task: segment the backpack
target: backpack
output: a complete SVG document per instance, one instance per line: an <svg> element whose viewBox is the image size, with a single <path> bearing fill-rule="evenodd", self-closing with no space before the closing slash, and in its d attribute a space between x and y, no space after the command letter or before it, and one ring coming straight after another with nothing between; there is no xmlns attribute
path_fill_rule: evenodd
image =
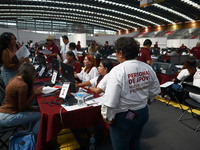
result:
<svg viewBox="0 0 200 150"><path fill-rule="evenodd" d="M34 136L32 132L31 132L23 131L25 132L20 132L14 135L9 138L9 150L35 150L36 144Z"/></svg>

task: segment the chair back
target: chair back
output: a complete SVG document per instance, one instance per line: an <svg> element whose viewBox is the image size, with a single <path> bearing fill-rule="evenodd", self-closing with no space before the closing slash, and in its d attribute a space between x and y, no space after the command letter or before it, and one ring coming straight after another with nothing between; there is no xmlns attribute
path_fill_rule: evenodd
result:
<svg viewBox="0 0 200 150"><path fill-rule="evenodd" d="M192 93L196 94L200 94L200 88L191 84L183 83L182 85L184 89L185 90Z"/></svg>
<svg viewBox="0 0 200 150"><path fill-rule="evenodd" d="M4 101L5 93L5 85L1 75L0 76L0 107Z"/></svg>

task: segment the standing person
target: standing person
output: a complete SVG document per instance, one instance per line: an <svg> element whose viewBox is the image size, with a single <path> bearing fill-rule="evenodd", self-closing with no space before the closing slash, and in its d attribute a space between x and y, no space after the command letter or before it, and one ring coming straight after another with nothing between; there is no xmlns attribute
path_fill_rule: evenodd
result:
<svg viewBox="0 0 200 150"><path fill-rule="evenodd" d="M81 47L80 42L79 40L76 46L77 51L81 51Z"/></svg>
<svg viewBox="0 0 200 150"><path fill-rule="evenodd" d="M61 54L61 58L62 62L65 61L66 57L66 54L69 50L69 43L70 43L67 36L65 34L63 37L62 35L63 42L62 47L60 52Z"/></svg>
<svg viewBox="0 0 200 150"><path fill-rule="evenodd" d="M151 58L150 52L149 51L151 47L152 43L151 40L147 39L146 39L143 44L143 46L140 50L138 55L137 60L139 60L150 65L151 65L151 64L153 61Z"/></svg>
<svg viewBox="0 0 200 150"><path fill-rule="evenodd" d="M30 50L34 50L35 47L33 42L34 41L30 40Z"/></svg>
<svg viewBox="0 0 200 150"><path fill-rule="evenodd" d="M154 46L154 50L156 48L158 48L158 42L156 42Z"/></svg>
<svg viewBox="0 0 200 150"><path fill-rule="evenodd" d="M110 124L110 134L113 147L114 150L140 150L140 138L142 131L143 127L147 122L149 117L147 103L149 99L153 100L156 95L160 92L160 85L155 73L152 67L142 62L134 59L137 57L139 50L139 46L137 42L133 38L129 37L120 37L115 43L116 52L116 56L120 64L116 66L110 71L105 93L103 99L101 111L104 121Z"/></svg>
<svg viewBox="0 0 200 150"><path fill-rule="evenodd" d="M96 67L96 61L93 55L86 55L83 62L85 67L80 73L76 73L75 71L74 76L74 77L79 79L83 81L82 82L88 81L92 79L97 76L98 76L98 71Z"/></svg>
<svg viewBox="0 0 200 150"><path fill-rule="evenodd" d="M53 58L57 59L57 56L59 52L58 48L56 44L54 44L53 39L53 37L48 35L46 39L47 41L47 48L46 46L47 50L48 50L52 52L51 54L44 54L48 57L47 58L48 63L51 63L51 58Z"/></svg>
<svg viewBox="0 0 200 150"><path fill-rule="evenodd" d="M8 32L4 32L0 37L0 64L2 64L1 72L5 86L9 80L15 75L19 65L25 62L29 63L29 58L23 58L20 60L18 60L15 54L17 51L16 42L16 38L14 34Z"/></svg>
<svg viewBox="0 0 200 150"><path fill-rule="evenodd" d="M189 52L188 50L189 53L189 57L191 52L195 58L196 59L200 60L200 43L199 41L196 45L196 47L193 47Z"/></svg>
<svg viewBox="0 0 200 150"><path fill-rule="evenodd" d="M37 137L39 129L40 122L40 118L41 118L39 110L34 107L30 106L30 103L34 100L35 96L42 93L42 87L38 88L33 92L33 85L35 77L35 70L33 66L33 65L27 63L22 65L21 65L16 74L8 83L5 89L5 98L4 102L0 108L0 126L7 127L15 126L28 123L32 123L29 129L31 132L32 130L34 134L36 138Z"/></svg>
<svg viewBox="0 0 200 150"><path fill-rule="evenodd" d="M179 49L187 49L187 47L183 44L182 44Z"/></svg>

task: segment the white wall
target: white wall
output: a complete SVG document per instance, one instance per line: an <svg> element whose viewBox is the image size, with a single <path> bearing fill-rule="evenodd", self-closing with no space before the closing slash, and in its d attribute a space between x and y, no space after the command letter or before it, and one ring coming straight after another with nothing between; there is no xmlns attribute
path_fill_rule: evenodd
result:
<svg viewBox="0 0 200 150"><path fill-rule="evenodd" d="M44 41L49 34L45 34L30 32L28 32L20 30L10 29L4 28L0 28L0 34L2 34L4 32L10 32L14 34L19 42L22 43L22 40L26 45L27 41L33 40L33 43L41 41ZM51 35L55 38L58 39L63 35L57 34L59 35Z"/></svg>

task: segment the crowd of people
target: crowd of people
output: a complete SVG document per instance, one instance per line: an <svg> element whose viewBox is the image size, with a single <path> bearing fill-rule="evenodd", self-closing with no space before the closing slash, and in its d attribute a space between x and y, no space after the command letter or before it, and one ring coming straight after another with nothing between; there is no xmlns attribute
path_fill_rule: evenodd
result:
<svg viewBox="0 0 200 150"><path fill-rule="evenodd" d="M74 77L82 82L75 84L76 87L83 87L90 90L95 94L103 96L101 111L104 121L110 125L110 134L114 150L129 149L140 149L140 137L144 126L147 122L149 116L147 104L151 104L154 99L160 92L160 85L155 73L151 66L153 60L150 53L152 41L148 39L144 40L143 47L140 48L139 44L133 37L121 37L115 41L114 51L109 45L108 41L105 42L104 46L100 46L94 40L90 45L83 62L84 68L83 68L78 60L77 51L81 51L80 40L76 45L74 42L70 42L66 35L62 37L63 43L60 51L52 36L47 36L45 48L52 53L43 53L43 48L31 40L28 48L35 53L36 58L38 53L45 55L48 64L51 64L51 58L60 59L60 61L74 67ZM16 37L11 33L6 32L0 35L0 51L1 75L6 86L5 91L5 97L0 109L0 125L6 127L30 123L30 131L33 131L36 138L39 130L40 120L40 114L38 104L34 103L36 96L42 93L42 87L33 90L33 86L35 78L35 69L30 62L28 57L18 60L15 54L20 47L20 45L16 44ZM194 85L199 86L199 69L196 70L196 59L200 59L200 43L197 43L196 47L192 48L189 53L193 53L193 57L189 57L172 85L172 89L178 89L182 90L180 82L187 81L192 82L194 76ZM112 53L116 53L116 57L120 64L114 67L111 61L105 58ZM96 65L96 58L97 54L101 54L104 59L100 62L99 66ZM196 95L190 94L195 100L199 97ZM188 49L183 44L179 49ZM155 43L154 48L158 49L158 42ZM175 51L170 52L174 55Z"/></svg>

